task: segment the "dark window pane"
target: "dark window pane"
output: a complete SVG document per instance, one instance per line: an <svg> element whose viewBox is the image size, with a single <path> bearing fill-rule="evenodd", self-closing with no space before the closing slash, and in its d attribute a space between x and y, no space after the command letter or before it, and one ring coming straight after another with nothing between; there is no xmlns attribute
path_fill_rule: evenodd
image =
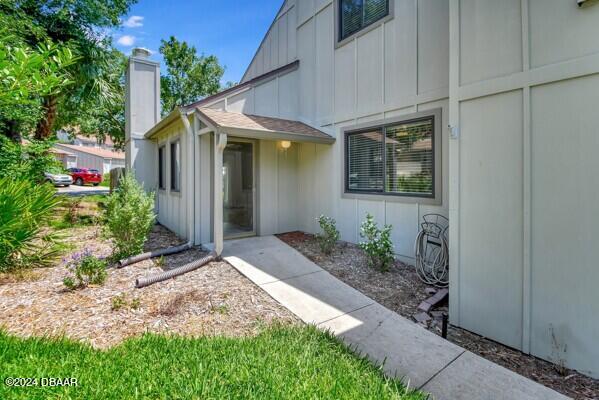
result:
<svg viewBox="0 0 599 400"><path fill-rule="evenodd" d="M180 143L181 142L177 141L170 144L170 163L171 169L170 173L171 185L171 190L176 191L180 191Z"/></svg>
<svg viewBox="0 0 599 400"><path fill-rule="evenodd" d="M159 176L159 188L161 189L165 189L165 149L164 147L160 147L158 157L159 155L159 160L158 164L159 172L158 170Z"/></svg>
<svg viewBox="0 0 599 400"><path fill-rule="evenodd" d="M363 0L340 0L340 18L341 40L360 30L362 28L363 16Z"/></svg>
<svg viewBox="0 0 599 400"><path fill-rule="evenodd" d="M359 31L363 28L375 22L388 15L389 11L389 0L339 0L339 30L340 41Z"/></svg>
<svg viewBox="0 0 599 400"><path fill-rule="evenodd" d="M383 191L383 173L382 130L374 130L369 132L353 133L347 136L347 154L347 184L349 190L360 191Z"/></svg>
<svg viewBox="0 0 599 400"><path fill-rule="evenodd" d="M432 196L433 192L433 119L417 121L386 127L386 180L385 191L392 193L427 195Z"/></svg>
<svg viewBox="0 0 599 400"><path fill-rule="evenodd" d="M364 0L364 16L363 25L366 26L382 18L387 15L388 11L388 0Z"/></svg>

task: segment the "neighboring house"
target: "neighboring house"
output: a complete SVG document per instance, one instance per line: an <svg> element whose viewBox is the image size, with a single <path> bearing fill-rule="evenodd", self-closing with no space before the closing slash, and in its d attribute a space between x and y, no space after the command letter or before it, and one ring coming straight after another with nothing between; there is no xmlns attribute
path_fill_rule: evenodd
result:
<svg viewBox="0 0 599 400"><path fill-rule="evenodd" d="M66 169L76 167L77 165L77 156L71 152L61 149L55 148L49 149L55 156L57 160L61 162L62 166Z"/></svg>
<svg viewBox="0 0 599 400"><path fill-rule="evenodd" d="M74 167L81 168L97 169L99 171L104 174L115 168L121 167L125 167L125 152L118 152L97 147L58 143L54 145L54 150L58 152L67 152L76 156L76 165L69 165L68 168Z"/></svg>
<svg viewBox="0 0 599 400"><path fill-rule="evenodd" d="M220 252L223 238L294 231L318 232L316 217L321 213L335 218L343 240L358 242L360 225L368 211L381 224L393 224L392 238L398 258L413 262L413 243L424 214L437 213L450 217L450 322L520 350L599 378L599 300L595 286L599 280L595 249L599 230L599 112L599 5L581 8L572 0L289 0L283 4L239 85L177 110L160 122L159 77L158 63L148 60L148 53L137 48L129 61L126 113L127 165L149 189L157 189L158 221L197 245L213 243Z"/></svg>
<svg viewBox="0 0 599 400"><path fill-rule="evenodd" d="M78 134L74 135L74 136L67 132L63 130L59 130L57 133L57 137L60 142L66 144L71 144L79 146L84 146L101 148L109 150L114 150L114 144L111 138L108 136L105 137L103 142L101 144L98 138L94 136L86 136Z"/></svg>

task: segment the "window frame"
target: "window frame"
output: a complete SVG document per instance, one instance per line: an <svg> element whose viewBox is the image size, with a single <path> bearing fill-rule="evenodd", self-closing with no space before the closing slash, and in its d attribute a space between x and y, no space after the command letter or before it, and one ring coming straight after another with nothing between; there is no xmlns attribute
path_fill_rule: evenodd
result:
<svg viewBox="0 0 599 400"><path fill-rule="evenodd" d="M182 181L181 183L182 167L182 159L181 142L180 137L176 138L176 139L169 141L169 192L174 193L181 193ZM177 151L179 159L179 169L177 172L177 181L174 181L173 178L175 175L175 171L173 171L175 165L176 159L173 154L173 146L176 145ZM173 184L178 181L178 187L175 187Z"/></svg>
<svg viewBox="0 0 599 400"><path fill-rule="evenodd" d="M415 203L431 205L442 205L442 145L441 122L441 109L431 110L383 120L346 127L341 132L341 137L343 141L342 172L342 197L367 200L385 200L409 203ZM386 136L385 129L396 125L422 121L424 120L432 120L432 131L433 161L432 170L432 194L423 194L408 192L404 193L390 192L385 191L387 172ZM379 130L383 138L381 145L383 152L382 160L383 178L383 185L382 190L354 189L349 189L349 135Z"/></svg>
<svg viewBox="0 0 599 400"><path fill-rule="evenodd" d="M388 6L388 11L387 15L362 27L361 29L342 39L341 28L341 0L334 0L334 26L335 48L339 48L352 41L356 38L366 34L382 25L390 20L394 18L395 5L395 1L391 0L387 0Z"/></svg>
<svg viewBox="0 0 599 400"><path fill-rule="evenodd" d="M166 179L167 181L167 160L166 143L161 143L158 148L158 190L165 191L167 190ZM162 149L162 158L163 166L160 165L160 153ZM161 183L160 176L162 174L162 181Z"/></svg>

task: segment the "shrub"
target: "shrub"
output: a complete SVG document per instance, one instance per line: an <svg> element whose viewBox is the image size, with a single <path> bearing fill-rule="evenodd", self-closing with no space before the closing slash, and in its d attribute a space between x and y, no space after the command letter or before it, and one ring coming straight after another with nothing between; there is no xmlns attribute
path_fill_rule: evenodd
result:
<svg viewBox="0 0 599 400"><path fill-rule="evenodd" d="M50 140L44 141L39 141L32 139L25 145L13 141L0 134L0 178L11 178L14 180L28 180L36 182L41 182L44 177L43 172L61 173L63 169L60 163L50 150L55 142Z"/></svg>
<svg viewBox="0 0 599 400"><path fill-rule="evenodd" d="M393 245L390 238L390 234L392 226L386 224L381 231L374 220L373 216L368 213L364 222L362 222L360 236L366 240L364 242L360 242L359 246L366 254L369 261L369 265L382 271L387 271L390 264L394 259Z"/></svg>
<svg viewBox="0 0 599 400"><path fill-rule="evenodd" d="M54 212L61 201L55 194L54 188L47 184L36 184L24 179L14 180L10 178L0 178L0 272L25 267L39 267L51 265L62 249L60 241L56 234L44 234L42 229L51 219Z"/></svg>
<svg viewBox="0 0 599 400"><path fill-rule="evenodd" d="M107 277L107 273L106 270L107 264L105 260L96 257L87 249L82 252L73 254L72 258L64 263L68 271L68 275L63 280L64 285L71 290L87 287L89 285L100 285L104 283Z"/></svg>
<svg viewBox="0 0 599 400"><path fill-rule="evenodd" d="M116 260L124 258L140 253L147 239L155 219L154 208L154 194L145 192L141 186L135 179L133 174L126 174L120 183L120 187L108 197L105 214L106 218L106 234L114 240L113 258Z"/></svg>
<svg viewBox="0 0 599 400"><path fill-rule="evenodd" d="M335 245L339 239L339 232L336 227L336 222L333 218L321 215L316 219L319 223L322 233L317 235L316 236L320 248L323 253L329 255L332 251Z"/></svg>

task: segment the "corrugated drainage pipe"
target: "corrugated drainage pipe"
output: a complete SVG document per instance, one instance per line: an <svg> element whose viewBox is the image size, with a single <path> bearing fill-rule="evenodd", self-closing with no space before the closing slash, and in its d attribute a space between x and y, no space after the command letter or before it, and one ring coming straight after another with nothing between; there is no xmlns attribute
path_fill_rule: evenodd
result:
<svg viewBox="0 0 599 400"><path fill-rule="evenodd" d="M135 283L136 288L142 288L153 284L159 282L164 281L183 274L190 272L199 268L208 263L217 259L216 253L210 253L210 254L200 259L187 264L177 268L157 274L146 277L138 278Z"/></svg>
<svg viewBox="0 0 599 400"><path fill-rule="evenodd" d="M182 245L173 247L166 248L144 253L121 260L117 262L117 268L122 268L129 265L146 260L152 258L174 254L182 252L192 248L191 243L187 243Z"/></svg>

